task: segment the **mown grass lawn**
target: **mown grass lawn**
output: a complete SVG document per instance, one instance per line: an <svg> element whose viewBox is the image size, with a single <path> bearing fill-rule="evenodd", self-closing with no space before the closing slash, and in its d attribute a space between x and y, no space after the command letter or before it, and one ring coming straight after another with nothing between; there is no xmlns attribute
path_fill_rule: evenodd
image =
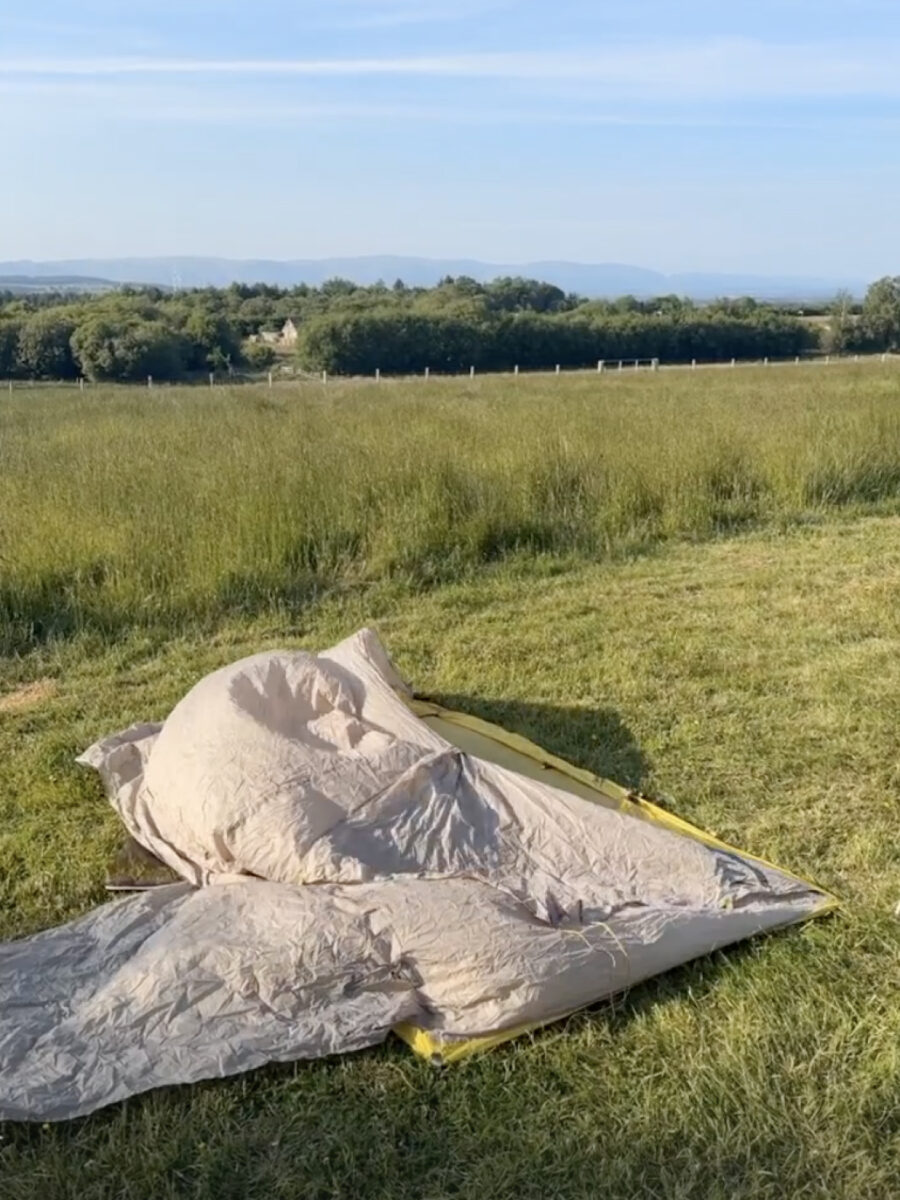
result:
<svg viewBox="0 0 900 1200"><path fill-rule="evenodd" d="M0 937L47 927L103 901L102 870L119 832L94 777L75 768L74 755L99 734L139 719L159 718L203 672L245 653L277 645L321 646L373 622L404 673L423 691L520 731L568 759L669 800L680 814L833 890L845 902L839 914L714 955L480 1058L437 1072L395 1042L347 1059L266 1069L238 1079L150 1094L68 1125L0 1127L0 1195L4 1200L199 1197L547 1198L551 1197L892 1198L900 1193L900 923L892 910L900 899L900 517L850 519L833 514L815 523L693 544L670 542L631 560L592 563L559 557L515 558L424 592L388 580L264 614L225 617L205 633L155 625L110 634L87 628L0 664Z"/></svg>

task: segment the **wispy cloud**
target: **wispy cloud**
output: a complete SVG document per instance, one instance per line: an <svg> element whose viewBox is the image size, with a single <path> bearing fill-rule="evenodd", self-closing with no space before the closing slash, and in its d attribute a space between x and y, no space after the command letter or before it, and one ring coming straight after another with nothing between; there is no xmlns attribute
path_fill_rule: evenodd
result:
<svg viewBox="0 0 900 1200"><path fill-rule="evenodd" d="M643 113L589 110L582 106L532 106L379 102L284 98L280 100L234 94L233 90L197 90L177 83L161 86L144 81L129 83L107 78L51 78L0 78L0 94L52 100L55 119L59 120L58 100L64 96L71 102L68 111L75 114L77 103L85 100L112 119L187 122L215 125L251 124L262 127L349 120L355 123L367 121L422 122L467 125L573 125L622 127L731 128L742 123L709 113L674 115L663 109Z"/></svg>
<svg viewBox="0 0 900 1200"><path fill-rule="evenodd" d="M69 58L52 57L0 60L0 75L51 77L211 76L343 78L390 77L423 77L453 79L579 81L623 95L710 99L849 96L900 97L900 41L853 45L818 44L778 45L746 40L714 40L685 44L627 44L577 52L522 52L421 55L402 57L274 59L125 57Z"/></svg>
<svg viewBox="0 0 900 1200"><path fill-rule="evenodd" d="M319 7L318 12L310 17L311 23L320 28L347 29L372 29L458 22L515 7L517 0L395 0L391 3L385 3L380 0L340 0L324 8Z"/></svg>
<svg viewBox="0 0 900 1200"><path fill-rule="evenodd" d="M628 128L654 130L790 130L812 133L863 130L893 132L900 128L900 117L867 110L856 112L806 111L788 117L782 109L724 108L718 105L690 104L677 107L658 101L633 106L602 98L574 102L564 90L537 103L523 95L518 102L479 103L477 98L459 96L442 103L404 100L372 100L356 97L296 96L289 91L274 98L264 86L250 91L207 84L200 88L181 80L95 78L17 77L0 80L0 94L29 99L28 115L42 125L51 120L56 126L67 117L83 125L84 120L165 125L266 129L284 129L346 123L357 128L367 123L399 125L422 124L465 127L582 128ZM0 107L0 126L8 120L21 125L21 106Z"/></svg>
<svg viewBox="0 0 900 1200"><path fill-rule="evenodd" d="M648 112L640 115L607 112L587 113L562 109L498 107L494 106L466 107L451 105L332 104L328 103L241 104L225 99L213 104L199 104L189 101L160 104L156 99L122 115L143 120L233 126L240 124L270 127L349 121L356 125L366 121L439 124L462 126L522 126L530 128L556 125L637 128L695 129L700 128L730 129L766 127L769 122L737 121L703 115L672 116L662 112ZM794 128L819 128L815 123L797 123Z"/></svg>
<svg viewBox="0 0 900 1200"><path fill-rule="evenodd" d="M313 20L321 15L323 21L359 20L373 23L428 22L468 16L478 13L520 6L528 0L326 0L293 0L292 9L302 15L304 20ZM45 16L25 11L1 15L3 24L8 27L40 29L49 24L63 24L70 30L78 30L84 18L109 20L122 17L121 0L79 0L77 12L63 22L48 22ZM129 0L128 13L130 18L143 19L165 15L185 16L185 0ZM246 8L246 0L190 0L190 9L205 15L235 13ZM283 0L256 0L254 15L265 14L265 18L273 20L284 10Z"/></svg>

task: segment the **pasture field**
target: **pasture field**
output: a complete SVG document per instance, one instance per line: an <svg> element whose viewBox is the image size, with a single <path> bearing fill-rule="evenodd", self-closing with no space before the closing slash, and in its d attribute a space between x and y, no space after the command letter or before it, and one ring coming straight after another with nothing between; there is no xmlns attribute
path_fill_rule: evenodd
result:
<svg viewBox="0 0 900 1200"><path fill-rule="evenodd" d="M449 581L512 555L552 555L594 561L645 551L669 539L710 537L761 525L780 527L838 512L900 510L900 372L895 363L856 366L745 369L738 373L664 373L606 378L590 375L389 382L222 389L29 389L0 400L0 653L25 651L54 637L91 629L107 637L138 624L166 631L235 614L293 607L334 588L382 583L416 587Z"/></svg>
<svg viewBox="0 0 900 1200"><path fill-rule="evenodd" d="M900 372L871 364L818 371L786 368L629 377L409 382L227 390L35 389L0 400L0 938L32 933L103 903L102 871L120 833L95 779L74 765L76 753L100 734L140 719L160 719L199 675L241 655L276 645L321 647L371 622L419 690L517 730L572 761L663 798L688 819L817 881L844 901L836 915L716 954L474 1060L438 1072L395 1043L345 1059L265 1069L237 1079L154 1093L70 1124L0 1127L0 1195L4 1200L196 1197L376 1197L381 1200L583 1197L848 1200L897 1197L900 1161L900 754Z"/></svg>

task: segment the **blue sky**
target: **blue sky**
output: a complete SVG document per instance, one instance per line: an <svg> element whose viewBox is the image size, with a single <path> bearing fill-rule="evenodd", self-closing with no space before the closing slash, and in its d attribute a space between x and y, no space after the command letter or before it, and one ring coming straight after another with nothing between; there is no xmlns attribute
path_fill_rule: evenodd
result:
<svg viewBox="0 0 900 1200"><path fill-rule="evenodd" d="M418 0L32 0L0 0L0 259L176 254L290 258L383 253L482 258L505 263L545 258L628 262L664 270L719 270L871 277L900 271L900 9L898 0Z"/></svg>

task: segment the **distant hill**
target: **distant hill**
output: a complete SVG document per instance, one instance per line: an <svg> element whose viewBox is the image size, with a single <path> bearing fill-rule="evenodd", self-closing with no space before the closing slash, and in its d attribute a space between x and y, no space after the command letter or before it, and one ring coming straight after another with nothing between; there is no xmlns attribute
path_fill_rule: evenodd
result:
<svg viewBox="0 0 900 1200"><path fill-rule="evenodd" d="M122 284L108 279L82 275L56 274L0 274L0 292L10 292L18 294L53 291L66 292L93 293L118 289Z"/></svg>
<svg viewBox="0 0 900 1200"><path fill-rule="evenodd" d="M401 279L410 286L432 286L445 275L468 275L482 282L506 275L536 278L588 297L612 298L627 294L644 297L673 293L704 301L725 296L749 295L762 300L822 301L843 287L860 297L867 286L861 279L695 273L667 274L627 264L611 263L592 264L551 260L506 265L466 259L438 259L397 256L369 256L298 260L237 260L208 257L174 257L70 260L50 262L18 261L0 262L0 289L5 277L23 279L22 290L64 285L89 291L127 283L155 284L170 287L226 286L231 283L267 283L287 287L303 283L315 285L338 276L364 284Z"/></svg>

